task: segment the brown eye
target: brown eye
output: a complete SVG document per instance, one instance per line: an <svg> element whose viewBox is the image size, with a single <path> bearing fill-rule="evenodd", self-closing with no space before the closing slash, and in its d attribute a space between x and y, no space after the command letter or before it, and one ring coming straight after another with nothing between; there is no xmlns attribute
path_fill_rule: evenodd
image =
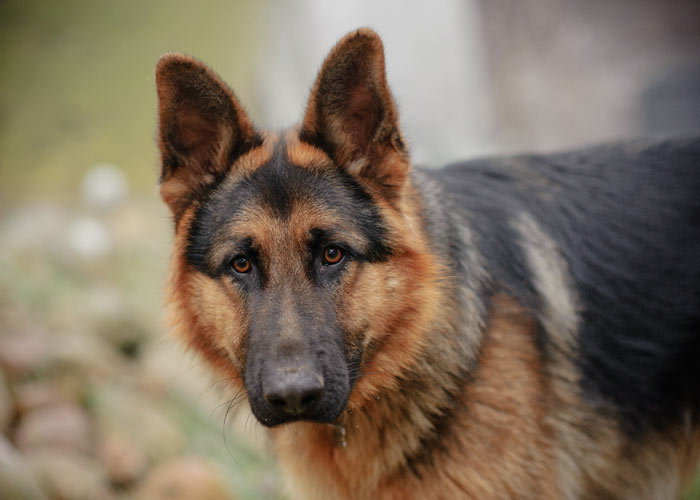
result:
<svg viewBox="0 0 700 500"><path fill-rule="evenodd" d="M250 261L246 257L242 256L236 256L231 262L231 267L238 273L244 274L249 272L251 268Z"/></svg>
<svg viewBox="0 0 700 500"><path fill-rule="evenodd" d="M323 257L324 259L324 263L332 265L338 263L342 260L343 256L343 252L340 248L333 246L328 246L324 251Z"/></svg>

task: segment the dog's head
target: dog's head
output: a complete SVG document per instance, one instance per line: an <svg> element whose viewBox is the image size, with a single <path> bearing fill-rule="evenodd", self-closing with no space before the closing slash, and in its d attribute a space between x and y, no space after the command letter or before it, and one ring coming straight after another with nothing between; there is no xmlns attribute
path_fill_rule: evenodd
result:
<svg viewBox="0 0 700 500"><path fill-rule="evenodd" d="M301 125L283 133L258 132L230 89L200 61L178 54L165 54L157 64L156 78L159 101L159 144L162 156L161 194L174 216L176 231L169 292L175 326L180 335L237 384L243 383L256 418L267 427L298 419L329 423L336 420L348 404L361 404L394 380L420 349L423 330L440 300L434 288L437 273L422 230L420 206L408 179L410 162L398 125L396 109L386 81L381 39L371 30L363 29L345 36L326 58L314 86Z"/></svg>

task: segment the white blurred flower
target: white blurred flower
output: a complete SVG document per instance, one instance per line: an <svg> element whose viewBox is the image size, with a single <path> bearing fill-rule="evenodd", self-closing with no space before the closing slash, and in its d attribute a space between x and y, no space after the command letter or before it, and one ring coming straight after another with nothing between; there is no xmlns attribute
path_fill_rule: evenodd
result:
<svg viewBox="0 0 700 500"><path fill-rule="evenodd" d="M106 227L99 221L93 218L82 217L74 220L70 225L68 231L68 243L70 248L82 257L89 258L101 257L109 253L112 248L112 241L109 233Z"/></svg>
<svg viewBox="0 0 700 500"><path fill-rule="evenodd" d="M84 200L89 203L104 208L112 206L124 200L128 192L128 186L126 178L124 174L120 169L113 165L107 164L99 164L94 166L87 172L83 178L82 187L82 195Z"/></svg>

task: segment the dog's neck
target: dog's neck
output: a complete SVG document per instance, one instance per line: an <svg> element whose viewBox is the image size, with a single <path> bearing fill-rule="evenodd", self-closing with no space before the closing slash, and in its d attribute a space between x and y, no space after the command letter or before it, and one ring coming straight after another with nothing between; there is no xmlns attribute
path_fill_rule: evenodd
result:
<svg viewBox="0 0 700 500"><path fill-rule="evenodd" d="M446 226L463 229L447 232L453 241L431 240L431 249L444 261L460 261L452 267L460 276L450 275L441 280L442 294L447 299L443 306L443 313L427 326L421 351L413 366L388 382L384 388L359 404L350 404L333 425L296 423L271 431L283 466L308 460L328 471L329 485L345 484L342 470L365 470L362 484L370 491L387 478L407 476L419 477L427 472L435 453L440 452L455 415L463 410L464 392L477 368L477 359L483 335L486 305L479 303L475 292L482 285L483 276L468 232L445 207L431 201L442 195L438 186L420 181L427 189L413 195L422 197L425 217L430 220L429 227ZM449 255L455 248L466 253L462 255ZM422 395L419 401L414 397L417 392ZM441 341L431 341L439 336Z"/></svg>

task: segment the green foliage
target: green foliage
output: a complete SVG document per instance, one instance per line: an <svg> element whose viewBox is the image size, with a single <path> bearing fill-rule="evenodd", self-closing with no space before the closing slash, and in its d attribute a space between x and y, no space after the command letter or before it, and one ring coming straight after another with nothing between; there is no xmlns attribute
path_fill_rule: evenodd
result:
<svg viewBox="0 0 700 500"><path fill-rule="evenodd" d="M227 2L222 0L203 2L169 1L137 2L68 0L59 2L8 0L0 3L0 184L0 198L5 200L40 196L63 197L74 195L80 175L93 164L102 162L113 163L124 169L132 186L139 192L151 193L157 178L157 157L155 143L156 103L153 71L157 57L168 51L181 51L201 58L217 68L243 97L252 97L257 23L260 6L252 1Z"/></svg>

